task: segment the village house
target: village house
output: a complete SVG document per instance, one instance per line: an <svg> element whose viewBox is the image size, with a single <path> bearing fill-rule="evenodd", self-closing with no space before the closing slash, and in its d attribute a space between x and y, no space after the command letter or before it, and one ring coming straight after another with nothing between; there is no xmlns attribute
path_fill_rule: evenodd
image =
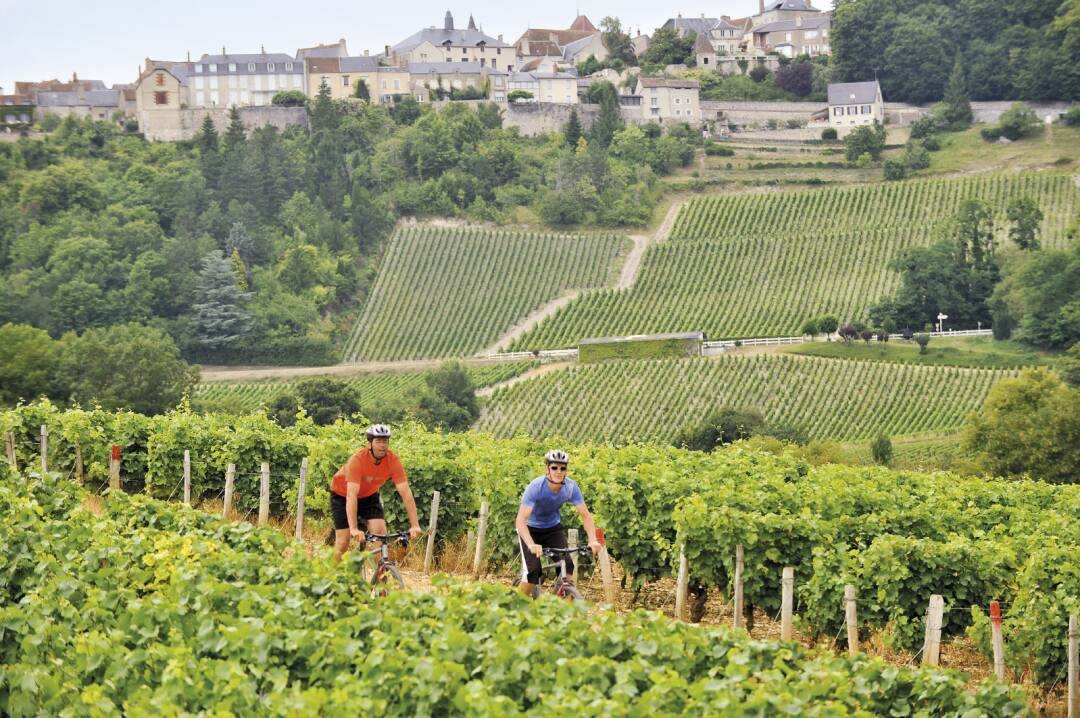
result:
<svg viewBox="0 0 1080 718"><path fill-rule="evenodd" d="M33 122L35 115L35 106L33 101L28 95L14 94L0 94L0 126L9 130L22 126L26 126Z"/></svg>
<svg viewBox="0 0 1080 718"><path fill-rule="evenodd" d="M368 56L350 57L313 57L309 55L305 59L305 73L309 97L315 97L320 90L321 84L325 81L333 99L341 99L355 96L357 86L361 81L365 83L372 101L378 102L378 94L377 90L379 65L377 58Z"/></svg>
<svg viewBox="0 0 1080 718"><path fill-rule="evenodd" d="M264 106L271 105L273 96L279 92L291 90L305 91L304 63L284 53L266 53L264 49L257 54L228 54L223 47L220 55L205 54L196 62L192 63L188 71L189 87L188 106L196 107Z"/></svg>
<svg viewBox="0 0 1080 718"><path fill-rule="evenodd" d="M510 74L508 89L529 92L534 100L538 102L558 104L579 104L579 79L576 73L560 72L549 73L539 72L519 72Z"/></svg>
<svg viewBox="0 0 1080 718"><path fill-rule="evenodd" d="M505 102L507 73L474 63L447 63L413 63L409 65L410 85L417 100L421 102L453 99L454 94L463 93L471 99L479 99L470 96L481 92L484 98ZM501 100L494 99L497 93Z"/></svg>
<svg viewBox="0 0 1080 718"><path fill-rule="evenodd" d="M418 31L396 45L386 48L386 58L390 64L403 66L418 62L474 62L483 67L489 67L512 72L516 61L513 48L505 43L501 36L497 38L489 36L478 30L471 15L466 29L455 28L452 14L448 9L441 29L434 26Z"/></svg>
<svg viewBox="0 0 1080 718"><path fill-rule="evenodd" d="M569 67L573 67L592 56L601 61L607 58L608 53L602 39L602 34L585 15L578 15L568 28L563 30L540 28L528 28L514 44L517 66L520 71L538 71L550 73Z"/></svg>
<svg viewBox="0 0 1080 718"><path fill-rule="evenodd" d="M690 79L644 77L639 76L634 95L641 97L641 116L647 121L700 122L702 118L700 104L700 86L698 81Z"/></svg>
<svg viewBox="0 0 1080 718"><path fill-rule="evenodd" d="M830 54L829 35L831 24L831 16L816 9L805 0L773 0L767 5L764 0L759 0L759 14L753 17L753 26L749 33L748 49L756 49L767 53L774 52L789 58L801 55L815 56Z"/></svg>
<svg viewBox="0 0 1080 718"><path fill-rule="evenodd" d="M348 56L347 48L345 39L341 38L335 43L321 44L311 47L299 48L294 56L297 61L302 62L310 58L342 58Z"/></svg>
<svg viewBox="0 0 1080 718"><path fill-rule="evenodd" d="M875 81L848 83L830 83L827 88L829 123L830 127L836 128L841 135L855 126L871 124L875 121L884 125L884 103L879 83Z"/></svg>
<svg viewBox="0 0 1080 718"><path fill-rule="evenodd" d="M35 108L38 116L53 114L63 117L70 116L100 120L109 120L115 113L123 111L123 100L122 89L119 85L110 90L101 80L80 80L74 72L71 81L49 80L37 82L17 81L15 94Z"/></svg>

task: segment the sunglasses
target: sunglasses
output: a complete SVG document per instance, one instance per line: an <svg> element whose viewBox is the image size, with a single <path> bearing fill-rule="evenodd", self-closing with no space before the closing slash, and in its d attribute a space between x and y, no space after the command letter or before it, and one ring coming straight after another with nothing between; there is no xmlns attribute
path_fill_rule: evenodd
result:
<svg viewBox="0 0 1080 718"><path fill-rule="evenodd" d="M554 471L561 471L565 472L567 469L567 465L560 465L552 464L548 467Z"/></svg>

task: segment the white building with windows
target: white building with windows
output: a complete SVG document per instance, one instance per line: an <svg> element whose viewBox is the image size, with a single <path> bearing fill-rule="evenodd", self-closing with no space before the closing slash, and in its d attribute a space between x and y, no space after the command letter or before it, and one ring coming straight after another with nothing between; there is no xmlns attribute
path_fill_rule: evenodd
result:
<svg viewBox="0 0 1080 718"><path fill-rule="evenodd" d="M647 121L663 122L667 121L698 123L702 118L700 103L700 85L697 80L672 78L639 77L634 94L641 97L641 110L643 118Z"/></svg>
<svg viewBox="0 0 1080 718"><path fill-rule="evenodd" d="M189 106L195 108L204 108L242 106L269 106L276 92L292 90L306 92L304 63L284 53L262 53L257 54L236 54L204 55L196 62L190 63L187 73L188 78Z"/></svg>
<svg viewBox="0 0 1080 718"><path fill-rule="evenodd" d="M871 124L876 121L884 125L884 103L879 83L875 80L867 82L843 83L829 83L827 91L829 119L829 126L837 129L840 135L854 126Z"/></svg>

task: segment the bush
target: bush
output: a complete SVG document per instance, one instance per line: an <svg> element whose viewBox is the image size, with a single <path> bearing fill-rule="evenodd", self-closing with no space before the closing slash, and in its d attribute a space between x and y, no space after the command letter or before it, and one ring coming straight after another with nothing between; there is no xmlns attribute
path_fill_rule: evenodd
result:
<svg viewBox="0 0 1080 718"><path fill-rule="evenodd" d="M930 340L930 335L926 333L920 333L914 335L915 342L919 345L920 349L920 354L927 354L927 346Z"/></svg>
<svg viewBox="0 0 1080 718"><path fill-rule="evenodd" d="M730 157L735 155L734 150L728 147L723 146L710 140L705 143L704 148L705 154L709 156L719 156Z"/></svg>
<svg viewBox="0 0 1080 718"><path fill-rule="evenodd" d="M1072 126L1080 126L1080 105L1072 105L1062 118L1065 125Z"/></svg>
<svg viewBox="0 0 1080 718"><path fill-rule="evenodd" d="M838 136L836 129L831 127L823 129L821 133L821 139L824 141L835 141Z"/></svg>
<svg viewBox="0 0 1080 718"><path fill-rule="evenodd" d="M518 100L530 100L534 98L533 93L523 90L514 90L509 92L507 96L508 101L512 103Z"/></svg>
<svg viewBox="0 0 1080 718"><path fill-rule="evenodd" d="M903 161L899 160L889 159L884 164L884 176L886 180L895 181L907 178L908 167Z"/></svg>
<svg viewBox="0 0 1080 718"><path fill-rule="evenodd" d="M773 73L763 64L759 64L749 71L749 76L755 83L762 83Z"/></svg>
<svg viewBox="0 0 1080 718"><path fill-rule="evenodd" d="M997 141L1002 135L1001 130L996 126L989 126L980 129L980 134L983 139L989 142Z"/></svg>
<svg viewBox="0 0 1080 718"><path fill-rule="evenodd" d="M930 135L922 139L922 143L926 150L930 152L935 152L941 150L941 142L937 135Z"/></svg>
<svg viewBox="0 0 1080 718"><path fill-rule="evenodd" d="M903 160L909 170L927 169L930 165L930 159L929 152L922 141L916 140L911 140L906 146Z"/></svg>
<svg viewBox="0 0 1080 718"><path fill-rule="evenodd" d="M1035 134L1040 131L1042 126L1038 117L1030 107L1023 103L1015 103L1000 117L998 125L1003 136L1011 140L1015 140Z"/></svg>
<svg viewBox="0 0 1080 718"><path fill-rule="evenodd" d="M307 98L303 92L299 90L289 90L285 91L280 91L274 94L272 98L272 105L279 106L304 106Z"/></svg>
<svg viewBox="0 0 1080 718"><path fill-rule="evenodd" d="M885 146L886 136L885 128L875 121L872 125L862 125L852 130L844 139L846 159L850 162L858 162L863 154L867 154L875 161L879 159Z"/></svg>
<svg viewBox="0 0 1080 718"><path fill-rule="evenodd" d="M893 455L893 449L890 438L883 434L879 434L871 444L871 456L874 462L880 465L887 466L892 463Z"/></svg>
<svg viewBox="0 0 1080 718"><path fill-rule="evenodd" d="M872 156L868 151L859 155L855 161L856 166L861 169L868 169L873 166L874 161Z"/></svg>

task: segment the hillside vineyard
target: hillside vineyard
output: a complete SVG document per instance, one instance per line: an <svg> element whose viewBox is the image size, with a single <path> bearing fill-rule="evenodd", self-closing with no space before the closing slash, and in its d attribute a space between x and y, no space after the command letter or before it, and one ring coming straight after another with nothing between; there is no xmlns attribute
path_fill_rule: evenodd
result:
<svg viewBox="0 0 1080 718"><path fill-rule="evenodd" d="M421 228L402 229L391 238L375 284L345 348L344 359L349 362L379 360L461 356L476 352L491 343L529 313L568 290L600 287L612 280L629 245L629 240L615 236L520 233L470 228Z"/></svg>
<svg viewBox="0 0 1080 718"><path fill-rule="evenodd" d="M758 407L767 421L799 426L813 439L862 440L884 433L890 435L956 430L968 412L979 409L994 380L1017 373L1010 371L935 367L766 355L754 356L599 363L556 371L496 391L479 422L479 429L508 437L521 429L538 438L557 436L572 440L614 440L669 441L675 429L697 419L713 407L728 406Z"/></svg>
<svg viewBox="0 0 1080 718"><path fill-rule="evenodd" d="M1044 247L1059 248L1068 245L1067 230L1080 204L1080 188L1068 174L991 175L838 188L704 197L692 200L680 211L670 240L649 246L635 285L626 291L587 292L513 343L513 350L572 346L585 337L700 330L713 339L796 334L807 318L831 312L844 321L863 320L869 306L895 289L900 277L887 266L905 248L930 243L936 224L954 214L962 200L975 197L986 201L996 210L999 242L1007 240L1004 210L1010 197L1028 195L1037 201L1045 215L1040 239Z"/></svg>

